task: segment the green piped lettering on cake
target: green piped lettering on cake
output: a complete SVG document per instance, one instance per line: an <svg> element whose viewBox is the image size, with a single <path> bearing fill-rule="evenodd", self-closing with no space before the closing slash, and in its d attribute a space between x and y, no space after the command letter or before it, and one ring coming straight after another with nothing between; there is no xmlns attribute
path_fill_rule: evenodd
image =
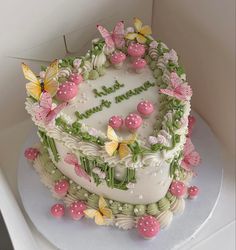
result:
<svg viewBox="0 0 236 250"><path fill-rule="evenodd" d="M116 80L115 83L116 84L114 84L110 87L102 86L101 88L102 90L100 91L96 89L93 89L93 92L96 98L99 97L105 96L115 92L121 88L125 86L125 85Z"/></svg>
<svg viewBox="0 0 236 250"><path fill-rule="evenodd" d="M107 100L103 99L102 98L100 105L99 105L87 110L83 113L81 113L78 111L75 112L76 117L80 120L89 118L92 114L102 111L105 108L110 108L111 104L111 102Z"/></svg>
<svg viewBox="0 0 236 250"><path fill-rule="evenodd" d="M144 84L140 86L131 90L129 90L125 93L121 95L115 97L115 103L119 103L125 100L127 100L132 96L137 95L143 92L143 91L147 91L150 87L152 87L156 85L154 82L152 83L149 81L147 81L143 83Z"/></svg>

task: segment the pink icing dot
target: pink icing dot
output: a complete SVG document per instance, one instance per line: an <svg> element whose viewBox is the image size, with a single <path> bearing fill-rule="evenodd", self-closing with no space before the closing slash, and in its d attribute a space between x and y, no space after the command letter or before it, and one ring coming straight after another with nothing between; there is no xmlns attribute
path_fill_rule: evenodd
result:
<svg viewBox="0 0 236 250"><path fill-rule="evenodd" d="M142 124L142 119L138 114L132 113L128 115L125 119L125 125L130 131L135 132Z"/></svg>
<svg viewBox="0 0 236 250"><path fill-rule="evenodd" d="M137 43L132 43L128 46L128 50L127 51L130 56L135 57L141 57L143 56L145 52L145 48L144 45Z"/></svg>
<svg viewBox="0 0 236 250"><path fill-rule="evenodd" d="M39 153L39 150L35 148L30 147L32 148L27 148L24 153L24 155L26 159L34 161L37 157Z"/></svg>
<svg viewBox="0 0 236 250"><path fill-rule="evenodd" d="M67 180L60 180L56 182L54 186L54 190L58 195L62 196L66 195L67 192L69 188L69 184Z"/></svg>
<svg viewBox="0 0 236 250"><path fill-rule="evenodd" d="M123 120L121 116L115 115L110 118L108 123L109 125L110 126L114 129L118 129L122 127L123 123Z"/></svg>
<svg viewBox="0 0 236 250"><path fill-rule="evenodd" d="M153 113L154 109L154 107L152 103L153 102L151 102L147 100L143 101L142 101L138 104L137 109L137 110L141 115L146 116L148 116Z"/></svg>
<svg viewBox="0 0 236 250"><path fill-rule="evenodd" d="M80 201L76 201L72 203L69 208L69 212L72 219L73 218L75 220L80 220L84 215L84 211L87 207L84 202Z"/></svg>
<svg viewBox="0 0 236 250"><path fill-rule="evenodd" d="M191 199L193 199L197 197L199 193L199 188L196 186L190 186L188 189L188 197Z"/></svg>
<svg viewBox="0 0 236 250"><path fill-rule="evenodd" d="M160 229L160 224L156 218L152 216L146 216L148 215L140 217L137 223L137 228L138 232L142 237L146 239L150 239L154 237L159 233Z"/></svg>
<svg viewBox="0 0 236 250"><path fill-rule="evenodd" d="M186 187L184 183L183 182L174 180L171 184L170 189L171 194L179 198L183 197L186 193Z"/></svg>
<svg viewBox="0 0 236 250"><path fill-rule="evenodd" d="M70 81L76 84L76 85L80 84L83 80L83 78L81 74L72 73L69 78L69 82Z"/></svg>
<svg viewBox="0 0 236 250"><path fill-rule="evenodd" d="M61 84L60 84L59 88L57 92L57 98L58 100L66 102L71 100L75 97L77 96L78 90L78 86L73 82L69 82L67 81Z"/></svg>
<svg viewBox="0 0 236 250"><path fill-rule="evenodd" d="M60 217L64 216L65 212L65 208L63 204L58 204L60 203L56 204L55 204L52 206L50 212L51 210L51 215L56 218L62 218Z"/></svg>

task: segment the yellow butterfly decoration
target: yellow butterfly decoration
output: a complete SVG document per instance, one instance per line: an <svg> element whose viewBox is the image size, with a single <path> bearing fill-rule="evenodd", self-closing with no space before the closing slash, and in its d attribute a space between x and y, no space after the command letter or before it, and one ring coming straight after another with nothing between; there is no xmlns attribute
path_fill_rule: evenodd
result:
<svg viewBox="0 0 236 250"><path fill-rule="evenodd" d="M102 196L100 196L98 206L99 204L99 208L98 210L94 209L88 209L84 210L84 214L90 218L95 219L95 223L98 225L104 225L105 223L105 218L107 218L111 219L112 217L112 213L111 209L109 209L105 200Z"/></svg>
<svg viewBox="0 0 236 250"><path fill-rule="evenodd" d="M43 80L39 79L26 64L22 63L22 67L23 73L26 79L30 81L26 85L27 93L31 96L37 100L39 100L41 95L43 91L47 91L51 96L52 97L55 95L58 89L59 84L56 80L56 79L58 72L58 60L54 60L49 66L46 71L45 76Z"/></svg>
<svg viewBox="0 0 236 250"><path fill-rule="evenodd" d="M146 43L147 39L146 36L151 35L152 33L151 27L147 25L143 25L142 21L138 18L134 18L134 27L136 32L132 32L127 34L125 37L130 40L132 40L136 39L138 42L143 44Z"/></svg>
<svg viewBox="0 0 236 250"><path fill-rule="evenodd" d="M124 158L125 157L130 154L130 150L128 146L130 144L134 143L136 139L136 134L132 134L127 140L120 140L111 126L108 126L107 132L107 136L109 140L111 140L110 142L106 142L105 145L105 149L109 156L112 156L117 149L119 154L120 159Z"/></svg>

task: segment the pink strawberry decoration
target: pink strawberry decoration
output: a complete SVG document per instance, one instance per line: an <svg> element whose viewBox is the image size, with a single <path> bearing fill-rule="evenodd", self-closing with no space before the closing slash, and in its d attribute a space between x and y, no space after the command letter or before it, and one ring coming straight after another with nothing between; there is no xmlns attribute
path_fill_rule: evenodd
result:
<svg viewBox="0 0 236 250"><path fill-rule="evenodd" d="M59 88L57 92L57 99L61 101L66 102L70 101L76 97L78 92L78 86L73 82L69 82L67 81L61 84L60 84Z"/></svg>
<svg viewBox="0 0 236 250"><path fill-rule="evenodd" d="M57 194L61 196L65 196L69 188L69 184L67 180L60 180L56 182L54 186L54 190Z"/></svg>
<svg viewBox="0 0 236 250"><path fill-rule="evenodd" d="M134 58L134 59L139 58L143 56L145 52L145 48L144 45L137 43L132 43L128 46L128 50L127 51L130 56Z"/></svg>
<svg viewBox="0 0 236 250"><path fill-rule="evenodd" d="M183 182L174 180L171 184L170 189L170 191L172 195L178 197L176 198L181 198L185 196L186 192L186 187L184 183Z"/></svg>
<svg viewBox="0 0 236 250"><path fill-rule="evenodd" d="M194 199L198 196L199 192L199 188L196 186L190 186L188 189L188 198L193 199Z"/></svg>
<svg viewBox="0 0 236 250"><path fill-rule="evenodd" d="M119 51L117 51L113 53L110 58L111 63L113 64L115 68L120 69L122 67L124 60L125 62L126 56L123 52Z"/></svg>
<svg viewBox="0 0 236 250"><path fill-rule="evenodd" d="M138 114L132 113L128 115L125 119L125 125L131 132L135 132L137 129L141 127L143 121L141 117Z"/></svg>
<svg viewBox="0 0 236 250"><path fill-rule="evenodd" d="M25 158L29 160L34 161L37 157L39 154L39 150L35 148L29 147L31 148L27 148L24 153Z"/></svg>
<svg viewBox="0 0 236 250"><path fill-rule="evenodd" d="M123 120L121 116L115 115L110 118L108 123L109 125L110 126L114 129L119 129L121 128L123 124Z"/></svg>
<svg viewBox="0 0 236 250"><path fill-rule="evenodd" d="M192 167L196 166L200 163L201 159L199 154L196 150L195 152L195 148L191 141L191 139L187 137L186 140L186 142L184 146L183 156L184 156L182 161L181 164L182 168L183 168L187 171L191 171L192 169Z"/></svg>
<svg viewBox="0 0 236 250"><path fill-rule="evenodd" d="M154 237L159 233L160 229L160 224L156 218L152 216L144 216L140 217L137 223L137 228L138 232L142 237L146 239L150 239Z"/></svg>
<svg viewBox="0 0 236 250"><path fill-rule="evenodd" d="M190 137L192 134L192 132L196 122L196 118L194 116L190 115L188 117L188 132L187 136Z"/></svg>
<svg viewBox="0 0 236 250"><path fill-rule="evenodd" d="M51 215L56 218L60 218L64 216L65 212L65 208L63 204L58 204L60 203L56 204L55 204L52 206L50 212L51 210Z"/></svg>
<svg viewBox="0 0 236 250"><path fill-rule="evenodd" d="M147 100L143 101L142 101L138 104L137 109L137 110L142 116L147 117L152 114L154 110L154 106L153 106L152 102L151 102Z"/></svg>
<svg viewBox="0 0 236 250"><path fill-rule="evenodd" d="M79 85L83 80L83 78L81 74L73 73L72 73L69 78L69 81L75 83L77 85Z"/></svg>
<svg viewBox="0 0 236 250"><path fill-rule="evenodd" d="M141 58L138 58L134 60L132 64L132 66L135 70L136 73L142 73L143 71L143 70L147 64L146 60Z"/></svg>
<svg viewBox="0 0 236 250"><path fill-rule="evenodd" d="M72 203L69 207L69 212L72 219L76 220L80 220L84 215L84 211L85 209L86 211L87 207L84 202L78 201L76 201Z"/></svg>

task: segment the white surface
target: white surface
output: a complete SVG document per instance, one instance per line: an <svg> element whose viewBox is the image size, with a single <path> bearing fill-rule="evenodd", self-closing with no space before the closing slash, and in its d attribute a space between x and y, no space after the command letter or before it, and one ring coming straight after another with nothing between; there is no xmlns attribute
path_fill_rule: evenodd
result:
<svg viewBox="0 0 236 250"><path fill-rule="evenodd" d="M195 201L186 200L186 210L182 216L175 216L173 222L168 230L163 230L155 240L149 241L144 241L137 236L137 232L134 230L127 232L107 227L98 227L90 220L83 220L79 222L73 222L70 218L66 217L61 220L56 220L50 216L49 211L51 206L55 201L51 196L50 191L41 184L38 176L21 154L20 158L18 176L18 181L19 189L24 206L29 216L39 231L48 239L59 248L67 250L77 249L80 246L87 249L104 249L151 249L156 249L158 246L166 250L183 246L183 244L198 232L211 216L213 210L218 199L218 196L221 188L222 168L223 161L220 155L219 144L210 130L200 117L196 115L198 124L194 131L193 138L194 143L202 158L203 163L201 164L198 177L192 182L201 188L201 195ZM28 147L38 141L36 134L29 137L24 147ZM92 237L93 241L88 240Z"/></svg>
<svg viewBox="0 0 236 250"><path fill-rule="evenodd" d="M233 246L233 237L229 238L227 234L223 233L227 230L228 226L235 221L235 174L234 163L227 153L222 148L222 154L224 158L224 175L222 191L220 198L212 217L199 233L196 235L197 236L179 249L184 250L192 249L194 247L198 247L200 243L201 245L199 249L208 249L207 244L214 244L216 238L222 242L229 242L229 245ZM17 189L16 178L19 155L22 149L22 145L25 141L26 138L33 127L31 120L26 120L23 122L19 123L0 132L0 164L7 180L19 203L22 207ZM23 209L22 210L25 215L26 220L31 229L36 241L39 246L39 249L48 250L55 250L56 248L50 243L36 230L34 226L28 218ZM214 250L222 250L222 248L216 245ZM231 227L231 235L234 235L234 227ZM230 248L226 250L234 250L234 248ZM217 234L217 238L213 236Z"/></svg>

